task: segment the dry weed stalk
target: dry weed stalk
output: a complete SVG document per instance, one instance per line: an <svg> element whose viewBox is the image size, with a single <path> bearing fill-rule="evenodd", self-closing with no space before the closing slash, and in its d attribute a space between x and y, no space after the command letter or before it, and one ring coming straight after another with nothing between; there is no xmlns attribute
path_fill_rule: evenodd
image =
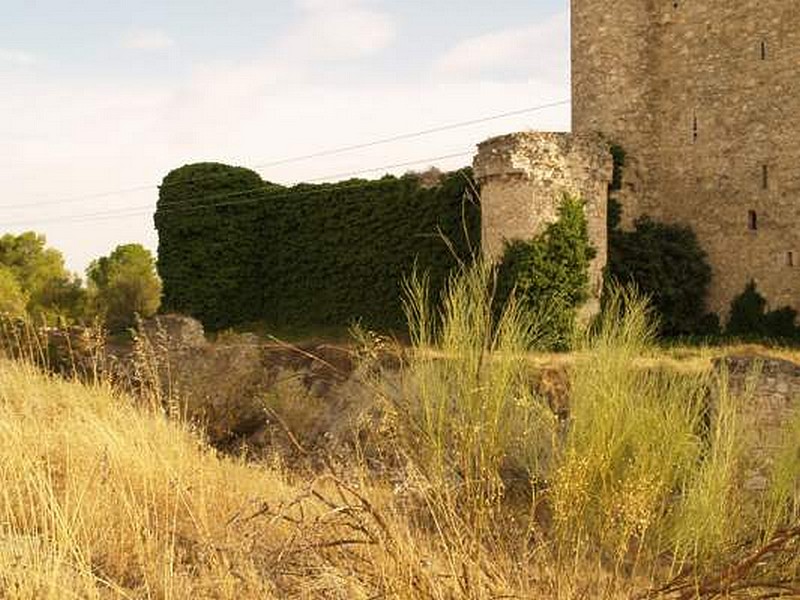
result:
<svg viewBox="0 0 800 600"><path fill-rule="evenodd" d="M721 567L716 574L701 577L691 574L683 574L667 584L645 594L641 598L672 598L676 600L705 599L724 597L759 598L757 599L800 597L800 581L798 581L797 560L800 549L800 525L778 532L766 543L750 550L741 557Z"/></svg>

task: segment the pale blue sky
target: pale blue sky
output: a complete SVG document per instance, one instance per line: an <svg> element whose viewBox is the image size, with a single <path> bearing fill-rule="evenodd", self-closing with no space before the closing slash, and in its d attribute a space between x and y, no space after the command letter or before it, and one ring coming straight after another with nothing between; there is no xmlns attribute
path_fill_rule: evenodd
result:
<svg viewBox="0 0 800 600"><path fill-rule="evenodd" d="M45 233L52 244L64 250L71 268L82 271L88 261L121 243L139 240L154 249L156 240L148 210L157 198L155 189L62 203L61 199L158 183L168 169L199 160L217 160L250 166L292 156L569 98L567 0L498 0L491 2L432 0L96 0L84 1L0 0L0 233L33 229ZM524 129L566 129L569 125L569 106L561 107L362 151L260 171L265 178L284 183L470 151L486 136ZM131 214L103 220L77 219L83 215L120 210ZM469 163L466 157L433 162L444 168Z"/></svg>

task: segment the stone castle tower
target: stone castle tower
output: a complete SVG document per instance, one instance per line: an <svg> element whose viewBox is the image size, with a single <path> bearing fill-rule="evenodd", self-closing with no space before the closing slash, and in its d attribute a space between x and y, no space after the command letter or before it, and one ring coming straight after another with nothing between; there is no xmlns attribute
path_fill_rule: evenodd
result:
<svg viewBox="0 0 800 600"><path fill-rule="evenodd" d="M800 310L800 3L796 0L572 0L572 40L573 134L518 134L482 143L475 161L476 175L484 186L484 233L491 249L503 238L519 237L519 217L554 199L564 179L573 179L568 187L582 189L607 177L605 169L567 169L566 176L552 179L552 169L541 169L541 152L519 151L523 145L541 148L549 135L563 136L563 147L576 148L572 141L600 133L604 143L580 144L579 158L572 149L568 162L599 165L596 153L614 143L626 151L622 190L616 195L623 208L623 224L629 226L638 215L692 226L708 256L714 273L708 308L724 316L732 301L752 278L773 309L787 305ZM589 211L590 229L599 233L599 219L606 209ZM520 177L520 155L540 156L525 166L526 175ZM592 239L605 257L605 238L598 233ZM542 227L529 220L528 235L534 235ZM527 186L528 200L521 200L519 186ZM509 157L502 169L497 160L504 154ZM601 200L588 198L591 206Z"/></svg>
<svg viewBox="0 0 800 600"><path fill-rule="evenodd" d="M793 0L572 0L573 131L597 131L626 151L630 160L624 176L625 188L620 195L626 222L645 213L659 220L691 225L708 255L714 274L708 308L722 314L752 278L773 308L788 305L800 310L800 2Z"/></svg>

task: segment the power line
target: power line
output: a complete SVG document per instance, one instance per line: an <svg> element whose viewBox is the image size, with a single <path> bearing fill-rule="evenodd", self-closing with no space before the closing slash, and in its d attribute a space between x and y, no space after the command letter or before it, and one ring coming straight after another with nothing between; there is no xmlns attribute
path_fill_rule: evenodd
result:
<svg viewBox="0 0 800 600"><path fill-rule="evenodd" d="M395 142L455 129L520 115L568 104L570 99L556 102L498 114L490 116L431 128L419 131L392 136L364 143L345 146L275 161L256 166L256 170L333 155Z"/></svg>
<svg viewBox="0 0 800 600"><path fill-rule="evenodd" d="M55 222L62 223L76 223L142 216L152 213L154 207L150 204L125 208L52 218L11 222L0 224L2 228L35 225ZM223 200L256 192L273 187L268 184L237 191L206 196L196 196L170 203L158 212L162 214L177 212L189 212L211 208L257 203L262 202L265 198L251 198L239 201L194 205L197 201L210 200ZM303 183L313 183L335 178L352 176L427 163L434 161L472 156L472 152L457 153L387 165L356 171L335 174L311 179ZM269 196L269 200L301 197L328 191L324 186L298 194L287 189L286 193ZM371 186L380 180L365 181L360 181L347 185L340 185L337 189L352 189ZM192 206L182 206L190 203Z"/></svg>
<svg viewBox="0 0 800 600"><path fill-rule="evenodd" d="M117 190L69 197L34 203L6 205L0 205L0 209L17 209L32 208L77 203L95 199L157 189L157 185L150 184Z"/></svg>
<svg viewBox="0 0 800 600"><path fill-rule="evenodd" d="M339 147L273 161L250 167L254 171L282 165L335 155L419 137L507 118L536 112L569 104L571 100L563 100L555 102L548 103L474 119L444 125L382 138L367 142ZM186 183L181 181L159 185L148 184L124 189L89 194L24 204L0 205L0 209L9 209L32 208L65 204L73 204L100 198L179 185ZM190 181L194 183L202 181L207 178L201 177ZM209 175L208 179L214 178Z"/></svg>

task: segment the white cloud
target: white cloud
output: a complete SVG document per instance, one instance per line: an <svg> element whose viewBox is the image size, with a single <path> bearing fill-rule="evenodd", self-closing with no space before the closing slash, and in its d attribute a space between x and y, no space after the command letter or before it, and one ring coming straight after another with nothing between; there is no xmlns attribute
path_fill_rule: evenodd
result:
<svg viewBox="0 0 800 600"><path fill-rule="evenodd" d="M0 48L0 63L10 64L14 66L30 66L37 62L36 58L33 54L21 50L2 48Z"/></svg>
<svg viewBox="0 0 800 600"><path fill-rule="evenodd" d="M466 78L509 73L552 82L563 82L568 78L569 66L569 16L565 11L535 24L492 32L464 40L452 48L435 62L435 72L442 76Z"/></svg>
<svg viewBox="0 0 800 600"><path fill-rule="evenodd" d="M175 40L164 31L153 29L142 29L129 32L123 36L121 43L122 47L133 50L152 51L164 50L174 47L176 44Z"/></svg>
<svg viewBox="0 0 800 600"><path fill-rule="evenodd" d="M315 60L329 61L353 59L372 54L386 48L396 37L395 25L387 14L369 7L365 0L296 0L297 5L304 13L302 21L290 29L280 41L275 49L283 56L294 61Z"/></svg>

